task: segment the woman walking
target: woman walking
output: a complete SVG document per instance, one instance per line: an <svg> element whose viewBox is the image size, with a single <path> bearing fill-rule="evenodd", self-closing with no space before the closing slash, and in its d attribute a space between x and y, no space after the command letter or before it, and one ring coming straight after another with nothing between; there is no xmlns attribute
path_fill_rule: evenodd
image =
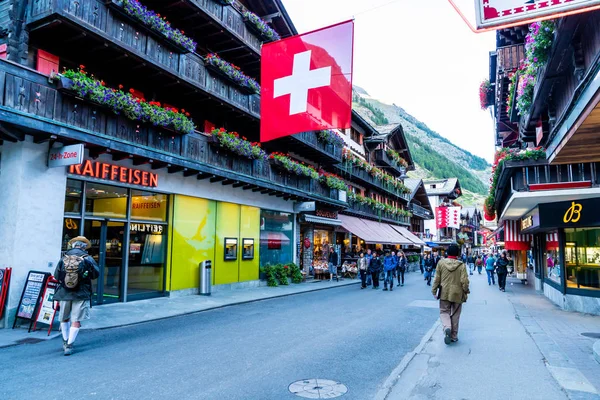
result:
<svg viewBox="0 0 600 400"><path fill-rule="evenodd" d="M366 280L368 265L368 261L365 257L364 252L361 251L360 254L358 261L358 267L360 275L361 281L361 289L365 289L366 287Z"/></svg>
<svg viewBox="0 0 600 400"><path fill-rule="evenodd" d="M425 271L424 276L425 274L425 280L427 281L427 285L431 287L431 281L433 272L434 262L430 254L426 254L424 261L424 265Z"/></svg>
<svg viewBox="0 0 600 400"><path fill-rule="evenodd" d="M503 251L499 258L496 262L496 271L498 278L499 291L505 292L506 280L508 272L509 258L508 260L506 251Z"/></svg>
<svg viewBox="0 0 600 400"><path fill-rule="evenodd" d="M400 251L399 254L397 266L398 274L398 285L400 286L404 286L404 276L408 263L407 259L404 253L405 252Z"/></svg>
<svg viewBox="0 0 600 400"><path fill-rule="evenodd" d="M490 254L486 259L485 266L486 264L486 270L488 281L488 285L496 285L495 280L494 271L496 260L493 255L494 254Z"/></svg>
<svg viewBox="0 0 600 400"><path fill-rule="evenodd" d="M467 301L468 294L470 293L468 276L464 263L457 259L460 253L460 250L457 245L450 245L447 251L448 257L439 261L435 278L432 290L434 297L440 301L440 316L444 331L444 341L446 345L458 341L458 336L459 321L463 303Z"/></svg>
<svg viewBox="0 0 600 400"><path fill-rule="evenodd" d="M379 276L382 269L382 261L375 251L374 253L373 251L373 257L369 265L368 270L371 275L372 279L373 290L374 289L378 289L379 287Z"/></svg>

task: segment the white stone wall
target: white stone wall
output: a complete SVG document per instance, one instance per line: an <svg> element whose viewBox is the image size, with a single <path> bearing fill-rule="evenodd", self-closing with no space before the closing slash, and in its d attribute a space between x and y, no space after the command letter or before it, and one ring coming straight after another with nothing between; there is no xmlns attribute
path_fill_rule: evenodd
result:
<svg viewBox="0 0 600 400"><path fill-rule="evenodd" d="M550 285L544 284L544 292L545 296L558 306L567 311L572 311L597 315L600 315L600 298L594 297L582 296L570 294L564 294Z"/></svg>
<svg viewBox="0 0 600 400"><path fill-rule="evenodd" d="M0 267L13 267L6 313L11 317L0 322L0 326L7 326L15 313L28 271L35 270L46 272L54 272L54 267L60 256L66 181L65 168L46 168L49 144L34 144L29 136L25 142L13 143L5 142L0 149Z"/></svg>
<svg viewBox="0 0 600 400"><path fill-rule="evenodd" d="M439 238L437 232L435 213L437 208L439 204L439 200L438 196L429 196L429 200L433 211L434 217L434 219L424 221L424 228L425 230L429 229L429 232L433 235L431 239L431 241L435 241L440 239Z"/></svg>

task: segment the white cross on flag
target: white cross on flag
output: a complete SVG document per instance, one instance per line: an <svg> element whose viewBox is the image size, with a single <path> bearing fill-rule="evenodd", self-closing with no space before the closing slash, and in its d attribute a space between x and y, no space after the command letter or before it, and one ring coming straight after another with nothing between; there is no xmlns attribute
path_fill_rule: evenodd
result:
<svg viewBox="0 0 600 400"><path fill-rule="evenodd" d="M348 21L329 27L263 45L261 54L262 58L261 71L261 142L267 141L301 132L328 129L348 129L351 125L352 86L353 30L353 21Z"/></svg>

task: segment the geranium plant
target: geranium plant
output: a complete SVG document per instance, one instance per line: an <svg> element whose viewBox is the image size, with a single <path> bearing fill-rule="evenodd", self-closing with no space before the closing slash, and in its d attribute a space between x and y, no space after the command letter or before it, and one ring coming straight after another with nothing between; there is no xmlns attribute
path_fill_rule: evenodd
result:
<svg viewBox="0 0 600 400"><path fill-rule="evenodd" d="M409 193L412 191L405 186L402 182L381 169L371 165L365 160L357 156L347 148L344 148L342 154L346 164L354 166L365 171L378 180L405 194Z"/></svg>
<svg viewBox="0 0 600 400"><path fill-rule="evenodd" d="M252 91L255 93L260 93L260 86L257 81L243 73L239 67L222 59L217 54L211 53L205 57L205 62L209 65L211 65L217 68L223 73L228 76L231 80L239 85Z"/></svg>
<svg viewBox="0 0 600 400"><path fill-rule="evenodd" d="M322 130L317 132L317 134L320 141L340 147L343 147L345 143L344 139L342 138L340 134L332 130Z"/></svg>
<svg viewBox="0 0 600 400"><path fill-rule="evenodd" d="M211 132L212 136L215 137L219 146L243 157L250 158L248 159L268 160L268 154L260 147L260 143L252 142L248 141L245 137L241 137L237 132L228 132L223 128L218 129L213 129Z"/></svg>
<svg viewBox="0 0 600 400"><path fill-rule="evenodd" d="M188 37L184 35L184 31L173 28L166 18L155 12L149 9L137 0L121 0L123 9L126 14L138 20L151 29L161 34L166 38L170 40L189 51L193 53L196 49L197 43Z"/></svg>
<svg viewBox="0 0 600 400"><path fill-rule="evenodd" d="M334 174L326 172L322 170L319 173L321 182L330 188L339 190L344 191L348 191L348 188L345 182L338 176Z"/></svg>
<svg viewBox="0 0 600 400"><path fill-rule="evenodd" d="M405 168L409 167L408 166L408 162L405 159L400 156L400 154L393 149L391 148L387 148L386 150L386 154L395 162L399 165Z"/></svg>
<svg viewBox="0 0 600 400"><path fill-rule="evenodd" d="M486 109L493 104L493 98L492 96L493 90L489 79L485 79L485 80L481 82L479 90L480 104L482 110ZM492 102L489 102L491 98Z"/></svg>
<svg viewBox="0 0 600 400"><path fill-rule="evenodd" d="M506 112L510 115L513 106L514 98L514 88L517 82L517 80L518 74L514 73L510 73L509 76L508 94L507 101L507 107Z"/></svg>
<svg viewBox="0 0 600 400"><path fill-rule="evenodd" d="M190 114L183 109L165 108L158 102L153 101L148 102L144 99L137 98L132 95L133 89L128 93L124 92L121 84L118 89L110 88L105 85L104 81L96 79L93 75L89 75L85 70L85 66L81 65L77 71L66 68L60 76L69 80L73 83L66 90L72 91L78 96L89 100L111 109L116 114L122 114L132 120L137 120L183 133L193 133L196 127L190 118Z"/></svg>
<svg viewBox="0 0 600 400"><path fill-rule="evenodd" d="M286 170L300 176L305 176L317 180L319 179L319 173L312 166L303 164L291 159L288 154L278 153L276 152L269 155L270 159L278 161Z"/></svg>
<svg viewBox="0 0 600 400"><path fill-rule="evenodd" d="M275 41L280 39L279 34L273 29L262 19L257 15L249 11L245 11L242 16L251 23L261 35L264 38L269 41Z"/></svg>

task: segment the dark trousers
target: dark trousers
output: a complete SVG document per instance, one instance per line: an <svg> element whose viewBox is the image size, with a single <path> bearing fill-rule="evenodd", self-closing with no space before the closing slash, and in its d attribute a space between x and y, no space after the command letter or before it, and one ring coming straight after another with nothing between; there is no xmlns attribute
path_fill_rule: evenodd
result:
<svg viewBox="0 0 600 400"><path fill-rule="evenodd" d="M376 288L380 287L379 286L379 272L372 272L371 274L373 287Z"/></svg>
<svg viewBox="0 0 600 400"><path fill-rule="evenodd" d="M423 264L419 263L421 264L419 264L421 273L422 274L424 273L424 269Z"/></svg>
<svg viewBox="0 0 600 400"><path fill-rule="evenodd" d="M364 270L360 270L361 286L361 287L365 288L366 286L366 282L367 272Z"/></svg>
<svg viewBox="0 0 600 400"><path fill-rule="evenodd" d="M399 286L401 283L403 286L404 282L404 277L405 271L403 270L398 269L397 272L398 282Z"/></svg>
<svg viewBox="0 0 600 400"><path fill-rule="evenodd" d="M500 289L504 290L506 285L507 274L505 273L499 273L497 274L498 278L498 284Z"/></svg>

